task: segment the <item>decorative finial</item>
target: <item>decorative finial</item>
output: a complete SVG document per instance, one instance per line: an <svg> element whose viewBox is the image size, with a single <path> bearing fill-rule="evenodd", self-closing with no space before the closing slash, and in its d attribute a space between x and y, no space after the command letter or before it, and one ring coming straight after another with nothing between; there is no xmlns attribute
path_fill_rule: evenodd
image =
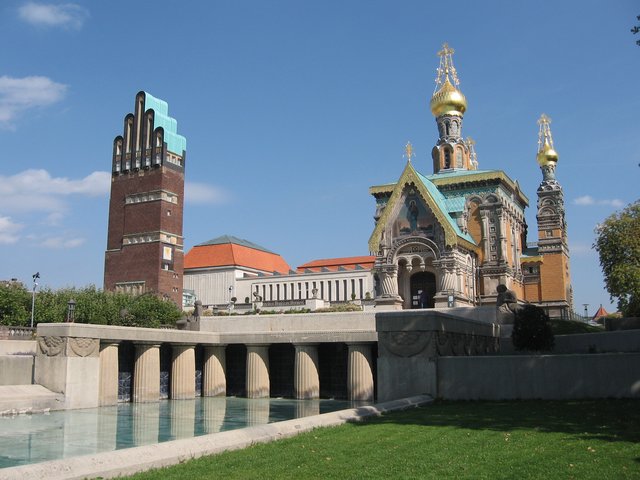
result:
<svg viewBox="0 0 640 480"><path fill-rule="evenodd" d="M468 149L469 149L471 168L473 170L477 170L478 167L477 154L475 150L475 146L476 142L471 137L467 137L464 142Z"/></svg>
<svg viewBox="0 0 640 480"><path fill-rule="evenodd" d="M453 63L452 56L455 51L446 43L444 43L441 50L437 54L440 58L440 63L437 69L436 86L434 92L441 88L441 86L445 83L447 79L456 87L460 86L456 70Z"/></svg>
<svg viewBox="0 0 640 480"><path fill-rule="evenodd" d="M545 148L545 144L553 148L553 141L550 127L551 119L550 117L543 113L537 122L539 126L538 148L538 152L540 152Z"/></svg>
<svg viewBox="0 0 640 480"><path fill-rule="evenodd" d="M410 162L412 157L416 156L415 155L413 152L413 148L411 143L409 142L408 141L405 147L405 153L404 157Z"/></svg>

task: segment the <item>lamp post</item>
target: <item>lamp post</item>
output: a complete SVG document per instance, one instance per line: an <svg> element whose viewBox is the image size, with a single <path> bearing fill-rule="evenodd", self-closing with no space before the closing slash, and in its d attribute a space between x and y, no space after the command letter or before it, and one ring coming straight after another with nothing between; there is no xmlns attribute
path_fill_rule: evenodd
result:
<svg viewBox="0 0 640 480"><path fill-rule="evenodd" d="M39 272L36 272L36 273L32 275L33 280L32 299L31 319L30 328L33 328L34 323L35 301L35 296L37 285L39 284L35 281L40 278L40 276Z"/></svg>
<svg viewBox="0 0 640 480"><path fill-rule="evenodd" d="M69 323L74 323L74 320L76 303L74 299L70 299L68 303L67 315L66 322Z"/></svg>

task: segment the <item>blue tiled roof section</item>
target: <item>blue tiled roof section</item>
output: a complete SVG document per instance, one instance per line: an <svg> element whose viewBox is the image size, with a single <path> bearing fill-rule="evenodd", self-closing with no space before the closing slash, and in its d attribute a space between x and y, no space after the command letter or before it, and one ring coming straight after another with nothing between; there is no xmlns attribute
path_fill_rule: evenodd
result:
<svg viewBox="0 0 640 480"><path fill-rule="evenodd" d="M475 175L485 173L497 172L500 170L453 170L445 172L441 172L427 176L426 178L430 180L441 178L462 177L470 175Z"/></svg>
<svg viewBox="0 0 640 480"><path fill-rule="evenodd" d="M223 235L196 245L197 246L204 246L213 245L230 244L230 243L270 253L275 253L261 246L250 241L233 236L229 235Z"/></svg>
<svg viewBox="0 0 640 480"><path fill-rule="evenodd" d="M172 152L182 156L184 151L186 151L186 138L177 133L177 121L168 115L168 104L163 100L157 98L145 91L145 110L153 109L155 113L154 118L154 129L161 126L164 130L164 140L167 144L167 149Z"/></svg>
<svg viewBox="0 0 640 480"><path fill-rule="evenodd" d="M446 214L445 216L457 235L462 238L475 245L477 244L474 239L467 233L463 233L460 229L455 220L451 217L450 213L459 211L457 210L450 210L449 207L456 208L457 203L452 201L450 206L449 202L431 181L429 178L424 176L418 172L415 172L436 203L437 207ZM455 200L454 198L449 200Z"/></svg>

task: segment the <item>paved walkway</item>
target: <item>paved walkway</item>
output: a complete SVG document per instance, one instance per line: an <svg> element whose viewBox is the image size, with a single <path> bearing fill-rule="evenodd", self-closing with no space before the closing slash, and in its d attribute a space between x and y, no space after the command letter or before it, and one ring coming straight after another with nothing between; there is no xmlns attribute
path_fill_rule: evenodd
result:
<svg viewBox="0 0 640 480"><path fill-rule="evenodd" d="M40 385L9 385L5 386L0 386L0 415L11 415L29 413L40 413L52 410L60 410L64 402L64 395L55 393ZM0 480L2 475L0 473Z"/></svg>

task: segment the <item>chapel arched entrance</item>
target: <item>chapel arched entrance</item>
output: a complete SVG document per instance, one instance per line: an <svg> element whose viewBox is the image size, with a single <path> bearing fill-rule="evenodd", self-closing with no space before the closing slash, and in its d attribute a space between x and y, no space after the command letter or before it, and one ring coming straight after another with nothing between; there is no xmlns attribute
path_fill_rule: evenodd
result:
<svg viewBox="0 0 640 480"><path fill-rule="evenodd" d="M436 278L434 273L430 272L418 272L410 276L411 307L412 309L425 308L434 308L435 306L434 297L436 293Z"/></svg>

